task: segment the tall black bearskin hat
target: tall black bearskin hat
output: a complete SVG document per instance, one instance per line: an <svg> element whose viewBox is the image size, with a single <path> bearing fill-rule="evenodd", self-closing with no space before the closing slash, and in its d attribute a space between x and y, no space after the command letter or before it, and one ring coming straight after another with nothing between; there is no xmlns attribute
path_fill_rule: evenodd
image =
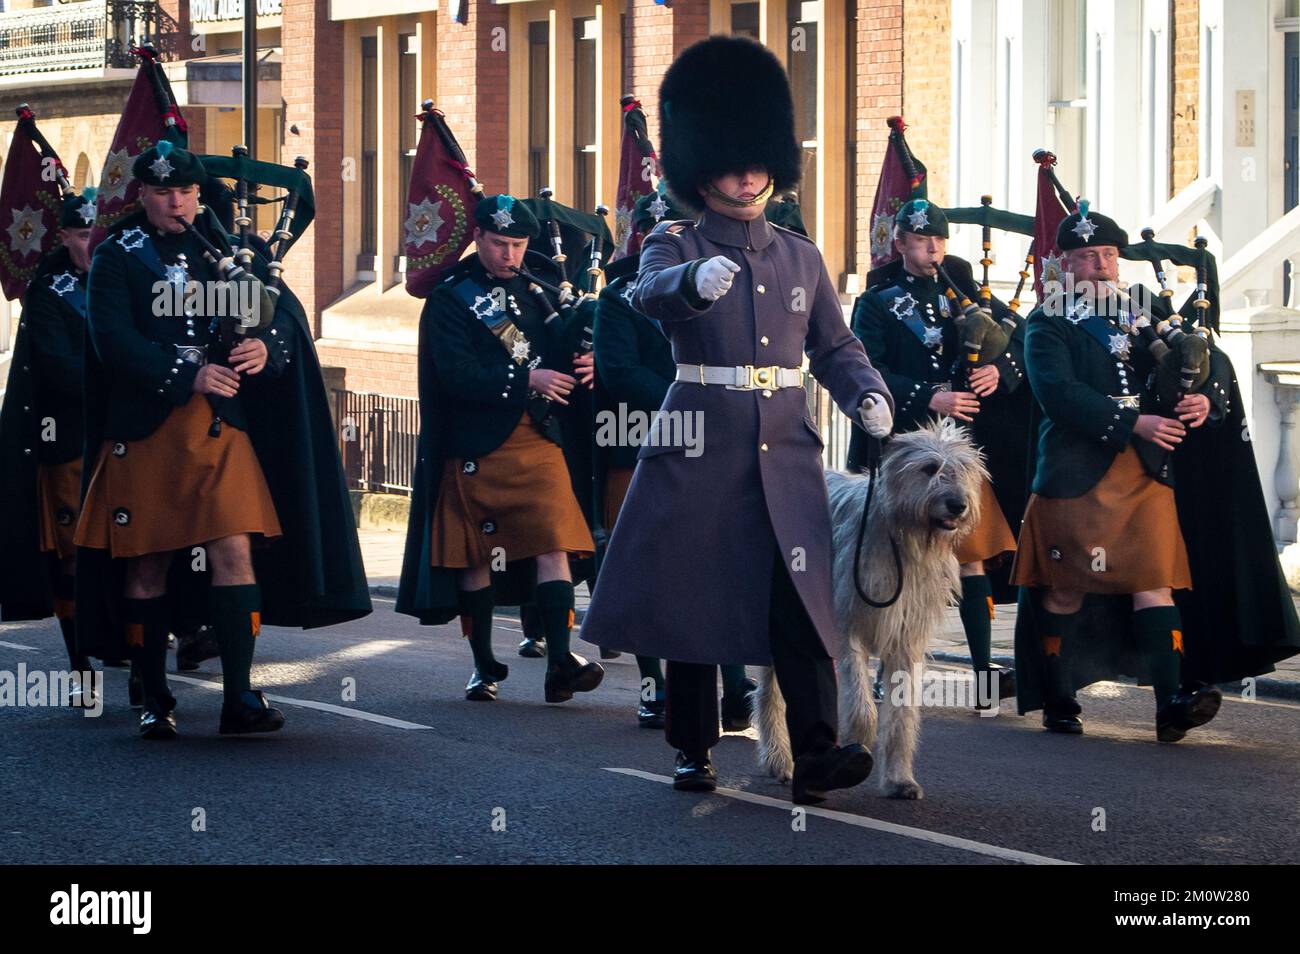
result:
<svg viewBox="0 0 1300 954"><path fill-rule="evenodd" d="M761 44L744 37L715 36L696 43L682 52L667 70L659 88L660 165L669 189L679 204L699 212L706 208L698 189L714 177L756 166L766 167L776 192L794 187L800 180L802 153L794 131L793 100L786 72L774 55Z"/></svg>

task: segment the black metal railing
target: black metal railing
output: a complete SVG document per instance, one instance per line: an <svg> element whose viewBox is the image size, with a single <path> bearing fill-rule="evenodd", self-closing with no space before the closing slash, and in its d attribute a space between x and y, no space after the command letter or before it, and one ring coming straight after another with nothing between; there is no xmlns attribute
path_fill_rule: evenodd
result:
<svg viewBox="0 0 1300 954"><path fill-rule="evenodd" d="M807 378L808 410L823 439L823 466L829 469L843 469L846 463L852 424L833 402L829 393L809 374Z"/></svg>
<svg viewBox="0 0 1300 954"><path fill-rule="evenodd" d="M341 458L349 489L372 493L410 494L419 434L419 405L417 399L335 389L335 417L338 427Z"/></svg>
<svg viewBox="0 0 1300 954"><path fill-rule="evenodd" d="M154 45L165 60L174 58L180 37L177 23L153 0L81 0L76 2L0 14L0 75L54 72L111 67L132 69L139 63L129 50L147 40Z"/></svg>

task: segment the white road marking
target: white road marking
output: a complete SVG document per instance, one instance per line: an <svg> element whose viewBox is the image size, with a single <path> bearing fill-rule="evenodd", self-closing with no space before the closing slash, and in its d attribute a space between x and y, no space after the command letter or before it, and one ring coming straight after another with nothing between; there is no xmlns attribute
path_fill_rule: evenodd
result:
<svg viewBox="0 0 1300 954"><path fill-rule="evenodd" d="M968 851L1002 860L1026 864L1073 865L1077 863L983 843L963 838L815 806L793 806L790 802L748 792L720 787L713 793L758 805L776 808L788 814L795 807L803 808L808 814L847 824L956 849ZM631 768L605 768L610 772L662 783L671 783L671 778Z"/></svg>
<svg viewBox="0 0 1300 954"><path fill-rule="evenodd" d="M273 702L328 712L391 727L410 730L433 729L431 726L419 724L361 710L310 700L298 699L266 693L266 698ZM169 673L168 680L186 683L221 692L222 687L221 682Z"/></svg>
<svg viewBox="0 0 1300 954"><path fill-rule="evenodd" d="M38 652L42 652L40 648L10 642L0 641L0 647L1 647Z"/></svg>

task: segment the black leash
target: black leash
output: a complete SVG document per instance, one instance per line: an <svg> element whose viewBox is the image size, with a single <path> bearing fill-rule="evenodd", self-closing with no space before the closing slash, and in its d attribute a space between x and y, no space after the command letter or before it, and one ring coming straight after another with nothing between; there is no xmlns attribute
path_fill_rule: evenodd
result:
<svg viewBox="0 0 1300 954"><path fill-rule="evenodd" d="M892 596L882 602L876 601L867 595L860 578L860 566L867 522L879 474L882 451L882 439L868 436L866 469L870 480L867 494L863 509L856 543L853 575L856 590L861 599L868 605L874 608L885 608L895 604L900 597L903 583L903 571L901 558L897 543L891 534L889 540L896 570L897 584Z"/></svg>

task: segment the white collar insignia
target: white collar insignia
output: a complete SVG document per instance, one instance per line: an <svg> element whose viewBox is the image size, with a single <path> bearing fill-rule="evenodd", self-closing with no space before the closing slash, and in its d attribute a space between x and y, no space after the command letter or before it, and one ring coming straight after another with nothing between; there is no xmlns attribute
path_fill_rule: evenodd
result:
<svg viewBox="0 0 1300 954"><path fill-rule="evenodd" d="M914 315L917 302L915 298L909 293L896 298L891 306L891 310L897 319L903 320Z"/></svg>
<svg viewBox="0 0 1300 954"><path fill-rule="evenodd" d="M72 273L66 271L56 276L52 276L51 287L53 291L61 297L65 296L75 290L76 286L76 280Z"/></svg>
<svg viewBox="0 0 1300 954"><path fill-rule="evenodd" d="M134 227L125 230L115 239L124 250L132 250L143 246L145 237L145 233L138 227Z"/></svg>

